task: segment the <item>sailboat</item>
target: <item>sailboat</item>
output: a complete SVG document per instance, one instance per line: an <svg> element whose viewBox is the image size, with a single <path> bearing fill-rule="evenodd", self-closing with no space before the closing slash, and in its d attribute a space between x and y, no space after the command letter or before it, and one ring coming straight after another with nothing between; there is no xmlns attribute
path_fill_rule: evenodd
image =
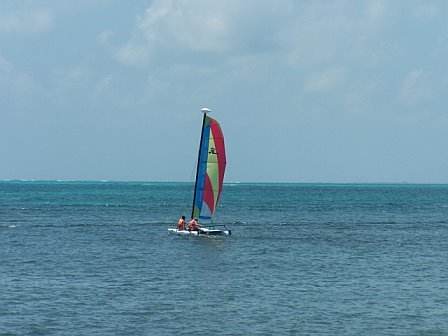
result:
<svg viewBox="0 0 448 336"><path fill-rule="evenodd" d="M223 224L212 224L212 220L219 200L221 195L226 164L226 157L223 133L219 124L215 119L210 118L207 114L211 113L211 109L204 108L200 110L203 114L203 118L200 144L199 148L194 191L191 213L191 219L199 219L200 226L197 231L181 230L172 228L168 229L168 233L180 235L192 235L196 236L207 235L231 235L231 231Z"/></svg>

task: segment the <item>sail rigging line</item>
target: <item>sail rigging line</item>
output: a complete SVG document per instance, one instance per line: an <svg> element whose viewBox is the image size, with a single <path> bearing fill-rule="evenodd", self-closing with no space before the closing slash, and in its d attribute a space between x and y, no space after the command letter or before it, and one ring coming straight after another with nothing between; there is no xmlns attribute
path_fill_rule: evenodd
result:
<svg viewBox="0 0 448 336"><path fill-rule="evenodd" d="M191 196L192 193L194 193L193 185L192 181L195 174L195 168L193 167L191 171L191 173L187 183L189 183L188 184L185 189L186 189L183 194L184 194L184 196L181 204L181 208L180 215L184 215L186 213L184 213L186 209L189 205L188 200Z"/></svg>

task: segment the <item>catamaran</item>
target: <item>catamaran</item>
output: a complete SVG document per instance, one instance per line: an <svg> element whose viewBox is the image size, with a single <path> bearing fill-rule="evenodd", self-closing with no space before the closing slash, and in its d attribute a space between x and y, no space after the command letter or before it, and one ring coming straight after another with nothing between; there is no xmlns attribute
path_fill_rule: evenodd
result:
<svg viewBox="0 0 448 336"><path fill-rule="evenodd" d="M192 235L196 236L205 235L231 235L231 231L223 224L212 224L212 219L216 209L222 190L226 161L225 147L223 134L220 126L218 122L206 115L212 111L206 107L200 110L203 114L201 137L198 156L193 200L191 214L191 219L199 219L201 226L197 230L181 230L172 228L168 229L168 233L180 235Z"/></svg>

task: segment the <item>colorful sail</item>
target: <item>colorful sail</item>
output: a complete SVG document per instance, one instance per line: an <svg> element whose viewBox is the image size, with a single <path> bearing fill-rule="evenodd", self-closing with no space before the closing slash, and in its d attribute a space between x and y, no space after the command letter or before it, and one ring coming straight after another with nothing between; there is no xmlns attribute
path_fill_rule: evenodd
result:
<svg viewBox="0 0 448 336"><path fill-rule="evenodd" d="M221 128L217 121L205 115L203 128L202 141L200 147L196 187L192 214L194 218L199 218L199 220L211 220L216 209L221 193L223 184L226 159L224 140Z"/></svg>

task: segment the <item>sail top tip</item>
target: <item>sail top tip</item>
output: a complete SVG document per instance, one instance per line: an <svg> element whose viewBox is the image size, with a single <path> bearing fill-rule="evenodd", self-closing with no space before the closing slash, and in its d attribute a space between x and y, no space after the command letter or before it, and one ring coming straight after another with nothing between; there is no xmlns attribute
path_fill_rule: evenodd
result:
<svg viewBox="0 0 448 336"><path fill-rule="evenodd" d="M201 112L205 114L213 112L209 109L207 108L203 108L202 107Z"/></svg>

